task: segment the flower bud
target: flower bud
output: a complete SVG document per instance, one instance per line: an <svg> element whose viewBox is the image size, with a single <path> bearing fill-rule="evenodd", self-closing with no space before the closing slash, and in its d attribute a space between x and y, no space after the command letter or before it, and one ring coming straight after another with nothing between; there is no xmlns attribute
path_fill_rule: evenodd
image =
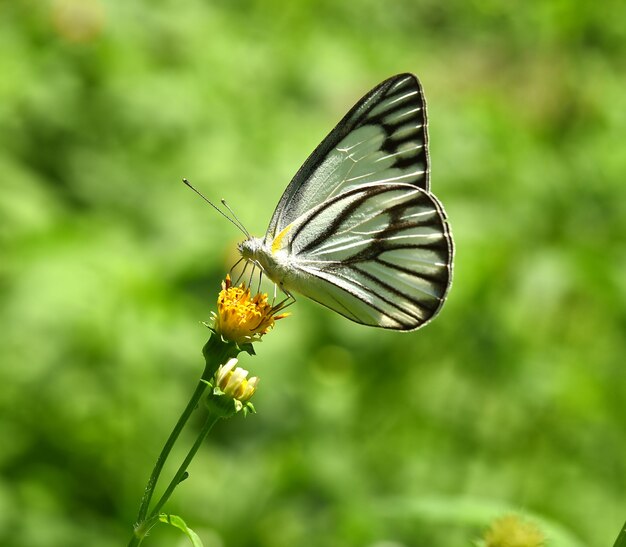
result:
<svg viewBox="0 0 626 547"><path fill-rule="evenodd" d="M226 395L243 403L248 401L254 393L258 382L258 378L254 377L247 379L248 373L245 369L236 366L238 361L236 358L231 358L226 364L219 367L216 373L216 386Z"/></svg>
<svg viewBox="0 0 626 547"><path fill-rule="evenodd" d="M208 404L213 410L218 412L225 416L233 414L243 409L247 411L254 411L254 408L249 401L255 392L259 379L255 377L248 378L248 371L240 367L237 367L238 360L235 358L230 358L226 364L220 366L216 372L214 378L214 389L207 399Z"/></svg>

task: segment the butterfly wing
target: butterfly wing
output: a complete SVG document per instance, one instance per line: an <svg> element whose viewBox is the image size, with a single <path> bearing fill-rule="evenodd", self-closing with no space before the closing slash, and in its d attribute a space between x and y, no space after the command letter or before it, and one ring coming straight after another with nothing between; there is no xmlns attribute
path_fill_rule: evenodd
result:
<svg viewBox="0 0 626 547"><path fill-rule="evenodd" d="M451 279L453 247L451 235L442 206L429 191L429 165L426 106L419 80L411 74L400 74L381 83L360 100L312 153L287 187L273 215L264 241L270 278L279 280L285 290L300 293L359 323L397 330L411 330L421 327L438 312L447 294Z"/></svg>
<svg viewBox="0 0 626 547"><path fill-rule="evenodd" d="M288 254L290 273L284 280L285 287L310 298L361 324L399 330L411 330L421 327L439 311L449 288L451 277L453 245L443 208L434 196L420 188L404 183L372 183L344 192L309 211L287 229L274 247L274 252L284 251Z"/></svg>
<svg viewBox="0 0 626 547"><path fill-rule="evenodd" d="M386 80L373 89L356 104L313 152L298 171L284 192L271 219L265 238L266 242L272 241L279 233L302 215L334 196L366 184L379 183L407 183L425 190L429 190L429 167L426 107L421 86L417 78L411 74L400 74Z"/></svg>

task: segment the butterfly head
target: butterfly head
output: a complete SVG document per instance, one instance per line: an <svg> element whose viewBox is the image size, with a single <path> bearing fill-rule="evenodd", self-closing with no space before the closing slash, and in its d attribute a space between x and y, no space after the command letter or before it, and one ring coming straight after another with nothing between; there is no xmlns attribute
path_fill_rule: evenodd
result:
<svg viewBox="0 0 626 547"><path fill-rule="evenodd" d="M275 283L279 283L281 276L279 275L280 265L277 263L276 258L268 248L263 239L254 237L251 237L239 243L238 248L243 260L253 264L261 269L265 275Z"/></svg>
<svg viewBox="0 0 626 547"><path fill-rule="evenodd" d="M256 260L263 245L263 241L259 238L251 237L246 239L238 244L238 249L242 257L246 260Z"/></svg>

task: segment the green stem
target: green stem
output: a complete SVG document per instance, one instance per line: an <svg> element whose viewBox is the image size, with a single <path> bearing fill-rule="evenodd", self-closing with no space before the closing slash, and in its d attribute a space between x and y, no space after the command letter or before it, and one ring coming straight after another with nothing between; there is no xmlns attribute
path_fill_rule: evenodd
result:
<svg viewBox="0 0 626 547"><path fill-rule="evenodd" d="M626 547L626 523L625 523L622 529L615 542L614 547Z"/></svg>
<svg viewBox="0 0 626 547"><path fill-rule="evenodd" d="M161 452L158 457L150 477L146 486L136 521L137 523L141 523L145 520L158 478L169 455L172 448L191 415L196 408L208 385L201 379L196 387L188 403L169 436Z"/></svg>
<svg viewBox="0 0 626 547"><path fill-rule="evenodd" d="M150 518L156 517L162 507L167 501L183 478L186 472L188 467L202 443L215 424L221 417L210 412L195 442L164 493L158 501L150 514Z"/></svg>
<svg viewBox="0 0 626 547"><path fill-rule="evenodd" d="M157 460L145 489L138 513L133 535L127 547L135 547L139 545L147 532L149 528L146 518L151 500L158 480L165 463L176 441L198 404L207 387L206 381L212 378L219 365L224 363L228 358L236 355L239 351L234 344L224 342L218 335L212 335L202 350L206 363L203 374L188 403L169 436Z"/></svg>

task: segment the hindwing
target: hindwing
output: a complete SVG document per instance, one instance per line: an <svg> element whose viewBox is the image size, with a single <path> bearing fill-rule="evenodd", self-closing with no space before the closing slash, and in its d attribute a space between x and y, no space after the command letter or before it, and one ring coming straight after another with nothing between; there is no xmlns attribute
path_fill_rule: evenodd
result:
<svg viewBox="0 0 626 547"><path fill-rule="evenodd" d="M443 208L436 198L421 188L402 183L386 184L375 183L348 190L308 212L286 229L275 249L287 252L293 273L288 288L312 299L359 323L399 330L413 330L423 325L439 311L447 293L451 278L453 244Z"/></svg>

